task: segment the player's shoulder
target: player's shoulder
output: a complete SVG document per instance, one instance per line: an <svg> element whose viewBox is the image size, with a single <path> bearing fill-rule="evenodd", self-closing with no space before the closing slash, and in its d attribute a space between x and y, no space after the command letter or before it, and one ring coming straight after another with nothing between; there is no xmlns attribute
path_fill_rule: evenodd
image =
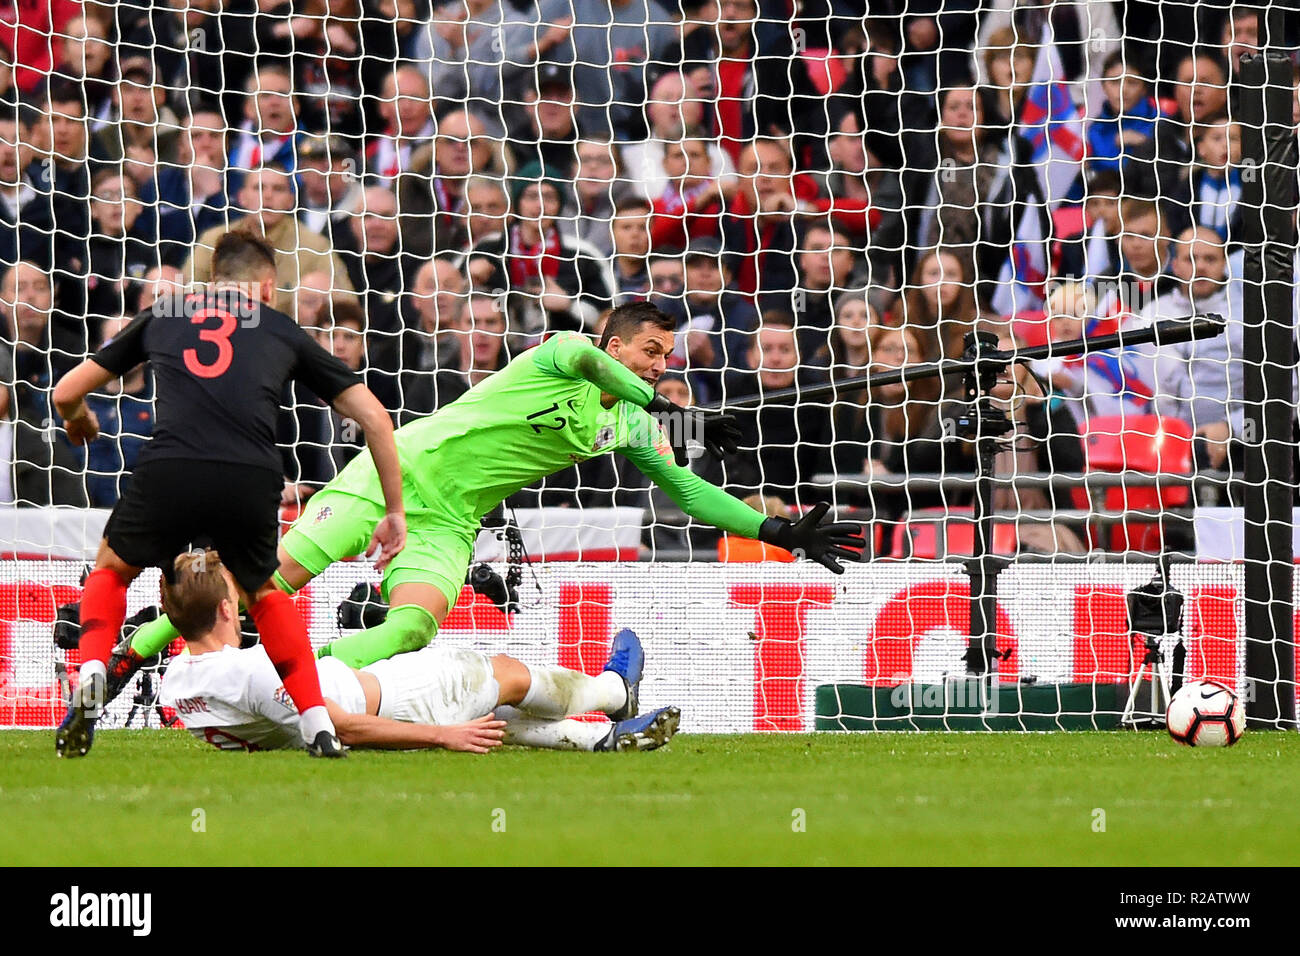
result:
<svg viewBox="0 0 1300 956"><path fill-rule="evenodd" d="M264 326L269 331L296 336L301 335L307 336L306 331L289 315L268 304L252 301L250 310L257 320L251 324L257 327Z"/></svg>

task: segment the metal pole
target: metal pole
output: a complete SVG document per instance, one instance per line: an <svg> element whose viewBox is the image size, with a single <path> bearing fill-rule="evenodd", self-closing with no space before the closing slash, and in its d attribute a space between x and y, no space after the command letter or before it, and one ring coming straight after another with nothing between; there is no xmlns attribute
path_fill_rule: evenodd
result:
<svg viewBox="0 0 1300 956"><path fill-rule="evenodd" d="M1027 363L1038 359L1088 354L1147 344L1163 345L1215 337L1224 331L1225 323L1222 317L1214 314L1203 314L1157 322L1146 328L1132 329L1005 352L989 348L983 349L979 360L951 359L916 364L816 385L785 388L704 407L710 410L738 410L790 399L807 401L834 397L840 394L936 377L946 377L974 371L998 374L1012 363Z"/></svg>
<svg viewBox="0 0 1300 956"><path fill-rule="evenodd" d="M1256 162L1243 179L1243 239L1245 247L1243 354L1246 418L1244 424L1246 484L1257 492L1245 496L1244 610L1247 711L1251 726L1284 728L1295 726L1295 690L1293 602L1293 418L1292 381L1296 365L1293 306L1297 156L1296 132L1292 124L1291 61L1280 53L1267 52L1242 58L1238 108L1243 134L1243 154ZM1280 42L1283 10L1276 9L1267 16L1270 36Z"/></svg>

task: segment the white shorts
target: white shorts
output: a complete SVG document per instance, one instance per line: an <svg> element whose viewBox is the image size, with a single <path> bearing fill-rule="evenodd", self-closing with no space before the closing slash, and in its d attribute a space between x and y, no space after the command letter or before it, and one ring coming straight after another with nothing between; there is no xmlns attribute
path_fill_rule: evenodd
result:
<svg viewBox="0 0 1300 956"><path fill-rule="evenodd" d="M500 691L488 656L477 651L431 646L418 651L397 655L362 668L377 677L381 691L379 716L403 722L442 725L463 723L490 714L497 705Z"/></svg>

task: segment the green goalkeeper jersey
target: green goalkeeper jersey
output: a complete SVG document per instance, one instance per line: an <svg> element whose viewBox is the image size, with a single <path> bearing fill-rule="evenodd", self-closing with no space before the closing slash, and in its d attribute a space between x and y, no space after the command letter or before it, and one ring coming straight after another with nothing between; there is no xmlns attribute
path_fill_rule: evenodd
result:
<svg viewBox="0 0 1300 956"><path fill-rule="evenodd" d="M622 453L691 516L730 532L754 538L765 516L676 463L665 433L643 407L655 397L652 387L578 333L564 333L523 354L447 406L396 431L396 443L404 477L405 503L410 518L426 517L476 528L480 519L511 494L570 465L610 452ZM353 460L327 487L383 505L383 499L376 470L368 450ZM620 399L607 410L600 402L603 391Z"/></svg>

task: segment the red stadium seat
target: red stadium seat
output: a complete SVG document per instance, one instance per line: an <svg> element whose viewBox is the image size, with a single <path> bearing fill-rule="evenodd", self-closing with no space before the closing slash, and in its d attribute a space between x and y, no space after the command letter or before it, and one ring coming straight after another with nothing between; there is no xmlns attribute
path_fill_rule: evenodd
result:
<svg viewBox="0 0 1300 956"><path fill-rule="evenodd" d="M1193 461L1192 428L1181 420L1155 415L1105 416L1092 418L1081 427L1089 471L1119 473L1130 471L1153 475L1162 474L1187 475L1191 473ZM1190 501L1190 492L1186 486L1168 488L1142 487L1136 488L1118 487L1106 489L1104 503L1107 511L1149 511L1156 515L1166 507L1184 506ZM1160 548L1159 526L1148 522L1126 522L1112 528L1111 549L1157 552Z"/></svg>
<svg viewBox="0 0 1300 956"><path fill-rule="evenodd" d="M975 530L972 507L918 509L911 513L906 521L895 526L892 554L896 557L924 559L936 559L951 556L971 556L974 550ZM994 526L992 549L995 554L1014 555L1019 550L1016 525L1001 523Z"/></svg>

